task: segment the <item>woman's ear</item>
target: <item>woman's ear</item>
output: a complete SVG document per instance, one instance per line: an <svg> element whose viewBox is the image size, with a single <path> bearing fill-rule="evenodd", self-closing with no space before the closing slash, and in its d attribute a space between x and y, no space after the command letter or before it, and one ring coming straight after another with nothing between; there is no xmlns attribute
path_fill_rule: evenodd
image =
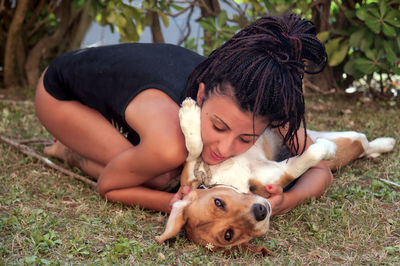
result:
<svg viewBox="0 0 400 266"><path fill-rule="evenodd" d="M200 84L199 82L199 86L197 94L197 104L201 107L204 100L205 89L205 85L202 81Z"/></svg>

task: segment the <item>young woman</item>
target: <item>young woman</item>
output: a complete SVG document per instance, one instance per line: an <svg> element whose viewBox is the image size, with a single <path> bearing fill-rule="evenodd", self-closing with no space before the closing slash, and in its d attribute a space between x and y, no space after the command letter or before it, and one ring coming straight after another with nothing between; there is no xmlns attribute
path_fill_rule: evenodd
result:
<svg viewBox="0 0 400 266"><path fill-rule="evenodd" d="M310 22L292 14L277 17L265 17L246 27L206 58L180 47L166 44L124 44L85 49L66 53L58 58L45 70L38 84L36 96L36 108L38 117L47 130L57 138L56 144L45 149L46 153L63 159L76 166L98 180L98 192L108 200L168 212L170 208L170 203L188 192L188 188L180 188L176 194L163 191L166 185L176 179L187 154L178 116L179 105L187 95L195 99L201 107L201 127L204 146L202 154L204 161L210 164L217 164L250 148L266 127L274 127L294 154L300 153L312 143L301 126L304 121L304 101L302 91L302 79L304 72L310 73L312 68L321 69L326 61L325 49L315 36L315 28ZM284 213L306 199L321 196L332 181L332 175L325 163L321 162L307 172L292 188L285 192L280 186L272 185L265 187L271 194L270 201L274 214Z"/></svg>

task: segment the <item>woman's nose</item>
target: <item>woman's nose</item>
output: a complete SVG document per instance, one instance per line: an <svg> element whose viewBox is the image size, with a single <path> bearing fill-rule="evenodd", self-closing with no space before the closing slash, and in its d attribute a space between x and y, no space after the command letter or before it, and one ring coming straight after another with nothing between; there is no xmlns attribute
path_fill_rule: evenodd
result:
<svg viewBox="0 0 400 266"><path fill-rule="evenodd" d="M233 141L232 139L228 137L223 137L225 138L221 138L218 144L218 155L223 157L227 158L231 156L232 156L233 145Z"/></svg>

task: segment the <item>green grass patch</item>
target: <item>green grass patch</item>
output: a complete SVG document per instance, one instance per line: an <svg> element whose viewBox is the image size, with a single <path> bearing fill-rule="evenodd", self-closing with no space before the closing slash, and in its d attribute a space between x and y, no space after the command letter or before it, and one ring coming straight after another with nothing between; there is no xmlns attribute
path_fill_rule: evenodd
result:
<svg viewBox="0 0 400 266"><path fill-rule="evenodd" d="M334 183L321 199L307 201L286 214L272 219L270 231L263 238L253 239L252 244L267 246L276 256L263 258L247 252L225 255L220 252L213 253L188 241L183 232L174 239L162 245L157 244L154 237L162 233L166 220L165 214L107 202L88 186L45 166L4 143L0 144L0 265L21 264L123 264L127 265L146 264L154 265L163 264L264 264L345 264L349 265L372 264L400 264L400 189L382 182L380 178L388 179L400 184L400 151L397 145L394 151L377 158L358 160L336 172ZM365 104L344 96L333 96L316 97L307 97L307 121L310 128L321 130L354 130L364 132L370 140L382 136L391 136L400 142L400 108L388 106L384 103L374 102ZM15 139L52 138L36 119L33 102L5 102L0 102L0 134ZM40 153L43 145L29 145Z"/></svg>

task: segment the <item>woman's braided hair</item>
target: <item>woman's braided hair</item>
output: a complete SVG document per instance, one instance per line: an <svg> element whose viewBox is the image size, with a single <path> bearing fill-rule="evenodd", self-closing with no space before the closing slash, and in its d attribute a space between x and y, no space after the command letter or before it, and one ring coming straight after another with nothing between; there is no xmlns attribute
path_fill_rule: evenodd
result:
<svg viewBox="0 0 400 266"><path fill-rule="evenodd" d="M201 63L193 71L186 84L187 96L196 98L199 83L203 82L205 86L205 98L215 91L222 94L233 95L242 110L253 112L253 116L265 116L269 122L269 127L286 127L287 132L284 136L284 142L295 149L298 154L299 146L297 132L302 122L305 129L305 107L302 89L302 80L304 73L319 73L326 64L327 56L323 44L317 39L315 27L310 21L301 18L293 13L287 13L281 16L268 16L260 18L234 35L231 39L215 50Z"/></svg>

